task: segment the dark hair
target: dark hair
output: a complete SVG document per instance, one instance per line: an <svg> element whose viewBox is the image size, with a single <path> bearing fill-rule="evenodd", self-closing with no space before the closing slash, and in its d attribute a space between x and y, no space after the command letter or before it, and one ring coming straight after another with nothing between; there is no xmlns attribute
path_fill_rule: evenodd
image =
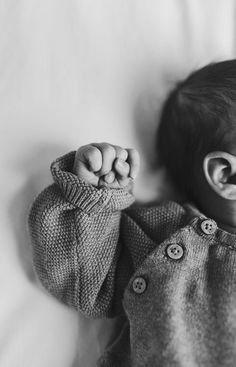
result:
<svg viewBox="0 0 236 367"><path fill-rule="evenodd" d="M161 161L166 167L178 188L186 194L192 196L193 192L196 170L201 164L205 155L209 152L219 150L231 153L236 152L236 59L222 62L210 64L194 72L183 81L177 84L175 88L170 94L163 107L157 137L157 147L159 156Z"/></svg>

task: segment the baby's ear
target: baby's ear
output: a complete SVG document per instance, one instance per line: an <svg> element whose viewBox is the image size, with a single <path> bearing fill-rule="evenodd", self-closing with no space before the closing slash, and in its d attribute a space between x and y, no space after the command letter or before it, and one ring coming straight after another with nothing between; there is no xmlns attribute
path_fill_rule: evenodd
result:
<svg viewBox="0 0 236 367"><path fill-rule="evenodd" d="M236 156L226 152L221 151L212 152L207 154L204 159L203 164L203 169L205 177L208 183L213 190L219 195L224 198L228 200L236 200Z"/></svg>

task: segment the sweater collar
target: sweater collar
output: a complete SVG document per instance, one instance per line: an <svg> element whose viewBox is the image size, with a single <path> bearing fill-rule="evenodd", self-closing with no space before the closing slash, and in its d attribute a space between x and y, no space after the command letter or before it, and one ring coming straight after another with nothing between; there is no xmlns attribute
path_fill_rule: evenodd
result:
<svg viewBox="0 0 236 367"><path fill-rule="evenodd" d="M210 236L214 237L214 239L219 241L230 246L233 246L236 250L236 234L231 233L221 228L215 219L211 218L210 218L205 215L192 203L187 203L182 206L185 208L187 216L187 222L199 233L208 237ZM208 219L214 221L217 225L215 232L211 235L204 234L201 228L201 226L202 222L207 220Z"/></svg>

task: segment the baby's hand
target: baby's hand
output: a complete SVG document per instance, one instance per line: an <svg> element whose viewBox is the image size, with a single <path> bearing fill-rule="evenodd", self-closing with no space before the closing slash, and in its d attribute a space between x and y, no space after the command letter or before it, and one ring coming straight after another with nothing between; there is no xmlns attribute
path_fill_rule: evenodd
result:
<svg viewBox="0 0 236 367"><path fill-rule="evenodd" d="M97 187L105 186L111 188L121 188L128 187L131 181L135 179L139 170L140 160L138 151L134 149L125 149L118 146L105 143L93 143L81 147L77 150L74 163L74 173L81 179Z"/></svg>

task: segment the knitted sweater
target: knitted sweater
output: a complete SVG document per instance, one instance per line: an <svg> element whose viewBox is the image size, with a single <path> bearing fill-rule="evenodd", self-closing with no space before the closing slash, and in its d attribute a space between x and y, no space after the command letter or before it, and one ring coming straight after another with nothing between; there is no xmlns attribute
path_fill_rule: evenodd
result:
<svg viewBox="0 0 236 367"><path fill-rule="evenodd" d="M133 195L123 189L98 189L77 178L72 172L75 152L72 152L56 160L50 168L55 183L44 190L36 199L31 209L29 217L29 227L32 240L35 269L41 281L48 291L62 301L90 317L112 317L122 313L125 319L123 328L117 339L105 352L97 365L105 367L157 367L236 366L236 236L221 230L213 220L207 218L192 206L171 202L145 207L135 205Z"/></svg>

